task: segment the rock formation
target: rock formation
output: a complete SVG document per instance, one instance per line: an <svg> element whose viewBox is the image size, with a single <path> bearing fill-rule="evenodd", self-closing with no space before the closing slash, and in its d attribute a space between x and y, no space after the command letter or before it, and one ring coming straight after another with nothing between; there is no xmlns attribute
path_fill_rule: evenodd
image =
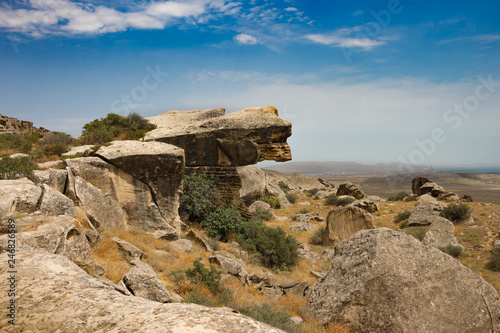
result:
<svg viewBox="0 0 500 333"><path fill-rule="evenodd" d="M364 199L366 196L362 189L359 185L350 183L346 183L340 184L338 189L337 190L337 196L348 195L353 197L358 200Z"/></svg>
<svg viewBox="0 0 500 333"><path fill-rule="evenodd" d="M4 134L6 133L11 134L15 134L39 132L41 136L51 132L46 129L42 127L41 128L37 128L33 126L33 122L19 120L12 117L4 116L0 114L0 134Z"/></svg>
<svg viewBox="0 0 500 333"><path fill-rule="evenodd" d="M225 308L211 308L193 304L164 304L132 296L126 296L119 291L124 289L109 282L91 277L64 256L38 252L20 252L18 256L20 262L18 272L19 279L16 290L20 296L17 310L16 325L7 324L8 316L2 316L0 323L3 332L64 332L68 333L87 332L155 332L164 331L192 333L199 332L273 332L277 333L282 331ZM7 291L7 265L0 265L0 285ZM1 262L7 262L7 252L0 256Z"/></svg>
<svg viewBox="0 0 500 333"><path fill-rule="evenodd" d="M147 119L158 127L145 135L145 141L157 141L172 144L185 150L185 158L186 172L207 173L215 175L218 181L216 199L220 203L230 204L239 208L242 212L247 213L245 207L238 194L241 187L241 179L235 167L254 164L264 160L286 161L291 160L291 152L286 140L291 134L291 123L278 117L278 111L273 107L254 107L227 114L224 109L216 109L192 111L171 111Z"/></svg>
<svg viewBox="0 0 500 333"><path fill-rule="evenodd" d="M439 216L441 212L445 207L442 203L438 202L425 202L425 201L417 204L411 212L410 216L408 220L408 226L423 226L432 224L435 218Z"/></svg>
<svg viewBox="0 0 500 333"><path fill-rule="evenodd" d="M336 245L343 241L343 240L361 230L374 228L374 219L372 215L363 209L352 206L345 206L332 211L327 215L327 223L325 233L323 237L324 244L331 245Z"/></svg>
<svg viewBox="0 0 500 333"><path fill-rule="evenodd" d="M457 201L460 199L457 193L447 191L441 186L430 180L422 176L418 176L412 180L412 192L418 196L426 195L427 194L431 196L440 200Z"/></svg>
<svg viewBox="0 0 500 333"><path fill-rule="evenodd" d="M337 322L347 324L356 332L499 332L500 310L497 291L480 277L462 265L458 261L436 249L424 245L414 238L403 233L384 228L380 229L361 231L337 245L330 272L309 289L309 309L322 323Z"/></svg>

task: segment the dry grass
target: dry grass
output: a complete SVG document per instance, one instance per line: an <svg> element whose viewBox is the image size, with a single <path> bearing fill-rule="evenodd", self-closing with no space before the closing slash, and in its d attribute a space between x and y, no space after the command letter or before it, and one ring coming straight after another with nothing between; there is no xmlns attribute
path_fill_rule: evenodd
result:
<svg viewBox="0 0 500 333"><path fill-rule="evenodd" d="M104 268L105 272L104 277L110 280L115 283L118 283L129 270L130 266L128 262L124 259L118 248L117 243L106 237L103 237L99 243L92 248L92 253L95 260Z"/></svg>

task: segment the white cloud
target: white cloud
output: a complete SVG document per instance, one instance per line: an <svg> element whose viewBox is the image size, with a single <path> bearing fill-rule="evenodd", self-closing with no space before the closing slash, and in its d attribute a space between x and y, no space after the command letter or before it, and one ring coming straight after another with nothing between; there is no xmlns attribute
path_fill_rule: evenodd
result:
<svg viewBox="0 0 500 333"><path fill-rule="evenodd" d="M237 11L238 3L228 3L218 0L190 0L184 1L176 0L151 2L143 5L136 5L126 11L122 11L102 5L97 6L64 0L30 0L23 3L23 8L0 7L0 27L12 32L17 32L39 37L57 34L96 34L121 31L131 28L136 29L162 29L176 19L193 18L199 17L215 10L220 13L234 15Z"/></svg>
<svg viewBox="0 0 500 333"><path fill-rule="evenodd" d="M234 38L236 42L242 45L254 45L259 43L259 40L255 37L249 34L242 33L237 35Z"/></svg>
<svg viewBox="0 0 500 333"><path fill-rule="evenodd" d="M299 10L297 8L293 7L288 7L284 9L285 11L292 12L298 12Z"/></svg>
<svg viewBox="0 0 500 333"><path fill-rule="evenodd" d="M460 37L438 41L437 44L442 45L457 42L465 41L474 42L478 42L482 44L487 44L499 41L500 39L500 34L482 34L484 35L468 36Z"/></svg>
<svg viewBox="0 0 500 333"><path fill-rule="evenodd" d="M386 44L386 42L382 40L371 39L366 37L356 37L353 33L354 29L341 29L329 34L311 34L304 36L308 39L313 42L326 45L337 47L342 47L349 48L353 47L360 48L364 50L370 50L375 47Z"/></svg>

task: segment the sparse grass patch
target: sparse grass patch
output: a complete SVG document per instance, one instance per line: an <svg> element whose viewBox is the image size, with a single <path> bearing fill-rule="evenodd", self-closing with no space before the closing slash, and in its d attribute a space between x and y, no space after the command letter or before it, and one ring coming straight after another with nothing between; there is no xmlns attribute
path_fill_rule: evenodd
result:
<svg viewBox="0 0 500 333"><path fill-rule="evenodd" d="M416 226L414 227L408 227L403 229L403 230L405 233L414 237L420 241L422 241L428 228L429 227L420 226Z"/></svg>
<svg viewBox="0 0 500 333"><path fill-rule="evenodd" d="M314 234L309 238L309 242L310 244L319 245L325 245L323 242L323 236L326 230L324 226L323 226L314 232Z"/></svg>
<svg viewBox="0 0 500 333"><path fill-rule="evenodd" d="M300 209L298 213L301 214L307 214L311 212L311 209L307 207L304 207Z"/></svg>

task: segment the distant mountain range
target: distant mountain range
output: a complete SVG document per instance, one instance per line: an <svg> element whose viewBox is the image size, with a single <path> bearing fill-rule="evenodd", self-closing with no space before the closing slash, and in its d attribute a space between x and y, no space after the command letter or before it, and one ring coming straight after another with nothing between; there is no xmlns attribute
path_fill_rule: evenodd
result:
<svg viewBox="0 0 500 333"><path fill-rule="evenodd" d="M309 162L289 162L262 168L265 169L272 170L287 174L298 173L311 176L344 175L367 174L380 174L414 172L420 172L425 171L427 172L438 171L426 166L412 166L395 163L388 164L380 163L376 165L366 165L354 162Z"/></svg>

